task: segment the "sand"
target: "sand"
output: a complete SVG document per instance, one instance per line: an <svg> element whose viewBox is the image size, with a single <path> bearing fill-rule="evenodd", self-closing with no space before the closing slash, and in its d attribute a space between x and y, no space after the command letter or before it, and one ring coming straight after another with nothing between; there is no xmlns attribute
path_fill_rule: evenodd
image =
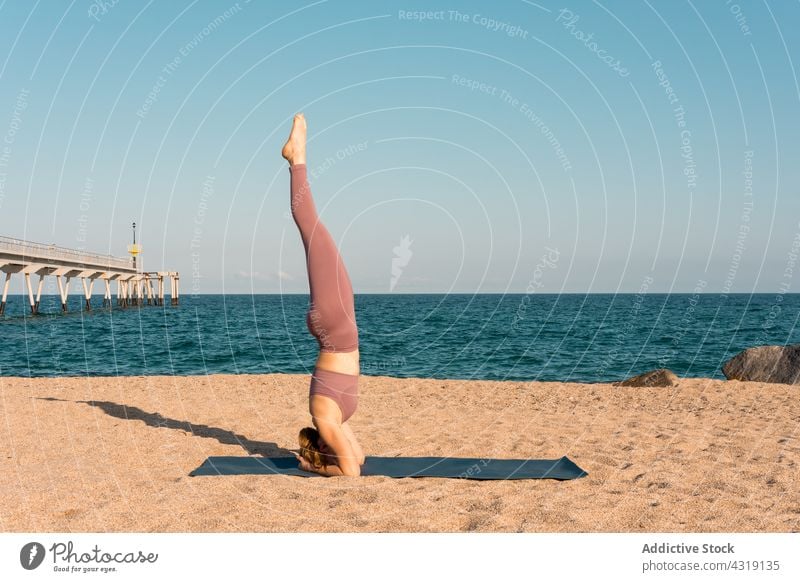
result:
<svg viewBox="0 0 800 582"><path fill-rule="evenodd" d="M579 480L476 481L443 479L305 478L274 476L193 477L187 475L210 455L276 455L296 446L297 429L307 424L307 376L278 374L175 377L54 378L46 379L0 378L0 532L425 532L482 531L529 532L800 532L800 386L685 378L675 388L621 388L603 384L470 381L362 376L360 408L350 422L368 454L555 459L567 455L590 474Z"/></svg>

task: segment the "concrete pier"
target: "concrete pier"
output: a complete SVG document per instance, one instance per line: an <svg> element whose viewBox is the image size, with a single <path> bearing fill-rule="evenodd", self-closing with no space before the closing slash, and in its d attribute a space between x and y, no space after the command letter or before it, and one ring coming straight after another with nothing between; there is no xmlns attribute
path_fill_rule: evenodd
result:
<svg viewBox="0 0 800 582"><path fill-rule="evenodd" d="M116 281L118 305L125 307L133 305L138 306L147 305L164 305L164 279L169 277L172 291L170 304L179 305L179 273L170 271L144 272L137 269L135 260L87 252L4 237L0 237L0 271L5 277L0 276L2 287L2 297L0 301L0 315L4 314L12 276L20 273L23 277L31 314L38 314L45 276L55 276L61 302L62 311L67 312L70 284L73 279L79 280L82 287L85 310L89 311L93 308L91 302L95 280L103 281L103 307L111 308L112 304L111 282ZM153 280L157 282L157 294L153 288ZM38 275L35 287L31 278Z"/></svg>

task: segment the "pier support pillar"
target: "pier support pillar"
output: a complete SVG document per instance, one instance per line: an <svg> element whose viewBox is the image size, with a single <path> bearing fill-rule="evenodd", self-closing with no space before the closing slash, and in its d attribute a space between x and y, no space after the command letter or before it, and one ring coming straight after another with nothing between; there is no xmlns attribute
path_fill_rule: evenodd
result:
<svg viewBox="0 0 800 582"><path fill-rule="evenodd" d="M153 296L152 281L150 277L146 275L145 282L145 287L147 298L147 305L153 305Z"/></svg>
<svg viewBox="0 0 800 582"><path fill-rule="evenodd" d="M170 275L171 287L171 305L179 305L179 277L175 274Z"/></svg>
<svg viewBox="0 0 800 582"><path fill-rule="evenodd" d="M34 306L34 313L39 313L40 301L42 292L44 277L46 275L40 274Z"/></svg>
<svg viewBox="0 0 800 582"><path fill-rule="evenodd" d="M158 299L157 304L163 307L164 301L164 276L159 274L157 282L158 292Z"/></svg>
<svg viewBox="0 0 800 582"><path fill-rule="evenodd" d="M90 279L88 286L87 287L87 282L85 277L83 277L82 280L84 292L85 302L85 307L86 311L91 311L91 301L92 290L94 279Z"/></svg>
<svg viewBox="0 0 800 582"><path fill-rule="evenodd" d="M175 280L175 300L174 304L177 305L179 304L180 293L179 290L179 283L180 279L178 275L176 273Z"/></svg>
<svg viewBox="0 0 800 582"><path fill-rule="evenodd" d="M110 281L107 279L105 279L105 287L103 303L103 307L111 307L111 294Z"/></svg>
<svg viewBox="0 0 800 582"><path fill-rule="evenodd" d="M66 281L62 283L62 275L57 275L57 280L60 296L61 298L62 312L67 312L67 303L69 288L70 278L69 276L65 277Z"/></svg>
<svg viewBox="0 0 800 582"><path fill-rule="evenodd" d="M2 298L0 302L0 317L4 314L7 297L11 276L11 273L6 273L5 281L3 289Z"/></svg>
<svg viewBox="0 0 800 582"><path fill-rule="evenodd" d="M33 292L30 279L30 273L25 273L24 275L30 304L31 314L36 314Z"/></svg>

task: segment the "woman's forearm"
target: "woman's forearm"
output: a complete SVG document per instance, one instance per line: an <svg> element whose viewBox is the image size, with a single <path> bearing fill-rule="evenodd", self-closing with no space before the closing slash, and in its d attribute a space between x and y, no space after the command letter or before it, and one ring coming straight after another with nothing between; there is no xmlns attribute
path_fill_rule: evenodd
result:
<svg viewBox="0 0 800 582"><path fill-rule="evenodd" d="M351 461L349 464L350 466L346 467L347 472L337 465L326 465L322 467L313 469L317 472L322 475L330 477L333 476L360 476L360 466L356 463Z"/></svg>
<svg viewBox="0 0 800 582"><path fill-rule="evenodd" d="M325 465L322 467L314 469L320 474L327 477L336 476L343 476L344 474L338 466L339 465Z"/></svg>

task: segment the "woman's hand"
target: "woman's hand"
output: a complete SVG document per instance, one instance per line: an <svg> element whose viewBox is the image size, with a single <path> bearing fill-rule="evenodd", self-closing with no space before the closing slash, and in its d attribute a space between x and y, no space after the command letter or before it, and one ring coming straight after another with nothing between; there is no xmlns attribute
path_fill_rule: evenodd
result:
<svg viewBox="0 0 800 582"><path fill-rule="evenodd" d="M296 453L293 453L298 461L299 465L299 469L308 472L318 472L316 468L307 461L307 460Z"/></svg>
<svg viewBox="0 0 800 582"><path fill-rule="evenodd" d="M338 476L343 476L343 473L337 465L329 465L322 467L315 467L309 463L306 459L295 453L293 453L297 459L299 464L299 469L308 472L313 472L327 477Z"/></svg>

